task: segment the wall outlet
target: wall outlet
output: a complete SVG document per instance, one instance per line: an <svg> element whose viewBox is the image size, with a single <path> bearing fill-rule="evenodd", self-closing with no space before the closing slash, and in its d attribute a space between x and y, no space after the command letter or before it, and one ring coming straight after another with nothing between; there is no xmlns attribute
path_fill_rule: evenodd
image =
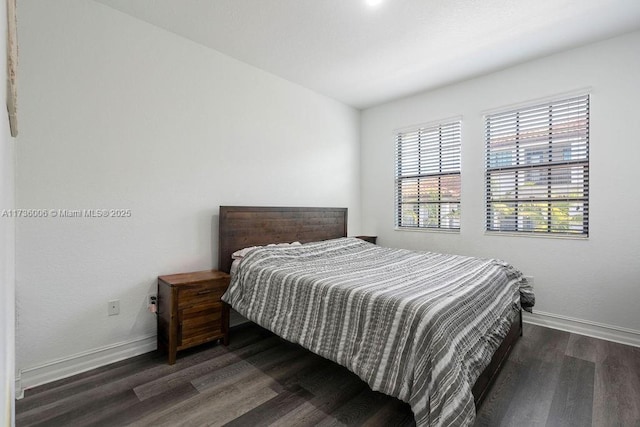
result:
<svg viewBox="0 0 640 427"><path fill-rule="evenodd" d="M113 300L108 302L108 314L109 316L118 315L120 312L120 301L118 300Z"/></svg>
<svg viewBox="0 0 640 427"><path fill-rule="evenodd" d="M534 286L534 277L532 276L524 276L524 277L527 281L529 285L533 288Z"/></svg>
<svg viewBox="0 0 640 427"><path fill-rule="evenodd" d="M148 303L147 308L149 312L154 313L158 313L158 306L157 295L151 293L148 297Z"/></svg>

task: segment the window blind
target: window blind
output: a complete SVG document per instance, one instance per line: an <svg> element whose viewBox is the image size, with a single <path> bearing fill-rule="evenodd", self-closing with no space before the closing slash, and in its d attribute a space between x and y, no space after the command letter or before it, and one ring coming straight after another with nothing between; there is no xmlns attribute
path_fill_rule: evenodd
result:
<svg viewBox="0 0 640 427"><path fill-rule="evenodd" d="M486 231L531 233L549 235L569 235L588 236L589 214L589 94L569 99L493 114L486 116Z"/></svg>
<svg viewBox="0 0 640 427"><path fill-rule="evenodd" d="M401 228L425 228L449 230L459 230L460 226L461 156L461 121L449 122L396 133L396 227Z"/></svg>

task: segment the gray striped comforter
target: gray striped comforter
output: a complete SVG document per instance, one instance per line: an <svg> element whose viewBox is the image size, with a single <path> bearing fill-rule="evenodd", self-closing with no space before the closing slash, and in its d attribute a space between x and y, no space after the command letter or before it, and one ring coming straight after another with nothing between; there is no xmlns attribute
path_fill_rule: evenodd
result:
<svg viewBox="0 0 640 427"><path fill-rule="evenodd" d="M502 261L380 247L355 238L344 238L296 246L264 247L250 251L241 262L228 290L222 299L247 318L283 337L348 368L369 384L372 388L410 403L418 426L464 426L474 424L475 410L471 389L476 379L489 362L518 312L520 304L533 305L533 295L520 272Z"/></svg>

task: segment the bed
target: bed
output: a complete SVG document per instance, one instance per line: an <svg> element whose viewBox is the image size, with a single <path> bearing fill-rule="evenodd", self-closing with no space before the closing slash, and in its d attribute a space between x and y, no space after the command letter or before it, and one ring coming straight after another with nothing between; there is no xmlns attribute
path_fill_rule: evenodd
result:
<svg viewBox="0 0 640 427"><path fill-rule="evenodd" d="M522 331L521 296L529 306L533 304L533 294L520 273L502 261L379 247L356 238L347 238L347 209L341 208L220 207L219 225L219 268L225 271L231 270L232 254L240 249L256 246L261 247L247 251L223 299L241 314L282 337L346 367L358 375L374 389L408 402L411 406L418 426L472 425L476 408L484 398L493 379ZM264 246L295 241L304 243L298 246Z"/></svg>

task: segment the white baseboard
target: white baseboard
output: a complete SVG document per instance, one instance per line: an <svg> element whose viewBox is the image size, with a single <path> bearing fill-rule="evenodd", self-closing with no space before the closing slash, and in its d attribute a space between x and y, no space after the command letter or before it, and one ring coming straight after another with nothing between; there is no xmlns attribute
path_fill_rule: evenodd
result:
<svg viewBox="0 0 640 427"><path fill-rule="evenodd" d="M536 311L534 308L534 314L523 312L523 322L565 331L632 346L640 347L640 331L621 327L604 324L550 313Z"/></svg>
<svg viewBox="0 0 640 427"><path fill-rule="evenodd" d="M122 360L156 350L156 334L129 341L118 343L56 360L34 367L21 369L16 377L15 388L16 398L21 399L24 395L24 390L64 378ZM640 331L588 321L550 313L535 311L534 314L523 312L523 319L525 323L537 325L633 346L640 347ZM247 320L239 316L236 320L237 325Z"/></svg>
<svg viewBox="0 0 640 427"><path fill-rule="evenodd" d="M37 366L19 370L15 383L16 399L24 398L24 390L74 375L112 363L152 351L157 348L156 334L148 336L99 348L56 360Z"/></svg>

